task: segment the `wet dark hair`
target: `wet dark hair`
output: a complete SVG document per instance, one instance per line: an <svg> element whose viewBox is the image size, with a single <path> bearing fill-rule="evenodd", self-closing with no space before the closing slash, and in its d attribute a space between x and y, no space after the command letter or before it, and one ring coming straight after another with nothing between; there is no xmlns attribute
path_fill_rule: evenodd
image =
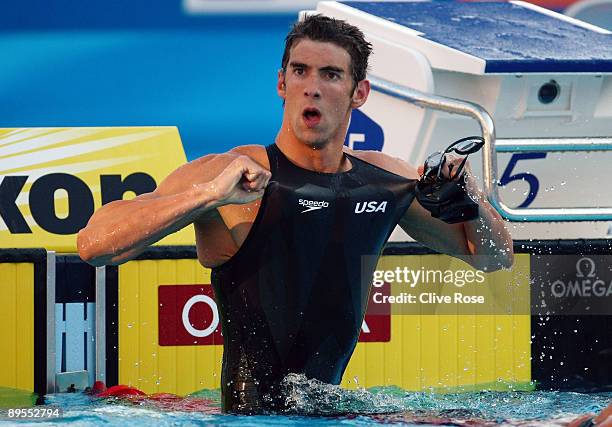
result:
<svg viewBox="0 0 612 427"><path fill-rule="evenodd" d="M368 66L368 58L372 50L372 45L366 40L362 31L358 28L342 20L331 18L319 14L309 16L303 21L296 23L285 39L285 48L282 59L282 69L285 73L289 59L291 48L299 41L303 39L307 39L320 42L329 42L345 49L349 54L351 58L351 73L355 85L360 81L366 78L366 74Z"/></svg>

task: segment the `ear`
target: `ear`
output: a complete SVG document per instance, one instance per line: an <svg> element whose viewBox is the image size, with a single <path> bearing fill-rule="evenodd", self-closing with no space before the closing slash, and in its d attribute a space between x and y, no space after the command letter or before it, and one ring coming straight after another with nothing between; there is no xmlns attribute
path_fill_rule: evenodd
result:
<svg viewBox="0 0 612 427"><path fill-rule="evenodd" d="M351 102L351 106L353 109L361 107L366 101L369 95L370 91L370 81L365 79L358 82L353 93Z"/></svg>
<svg viewBox="0 0 612 427"><path fill-rule="evenodd" d="M277 92L280 97L284 100L286 96L285 73L281 68L278 72L277 88Z"/></svg>

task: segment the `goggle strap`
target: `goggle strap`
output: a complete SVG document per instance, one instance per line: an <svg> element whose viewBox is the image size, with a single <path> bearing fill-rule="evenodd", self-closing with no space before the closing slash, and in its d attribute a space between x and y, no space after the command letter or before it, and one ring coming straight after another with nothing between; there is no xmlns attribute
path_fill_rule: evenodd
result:
<svg viewBox="0 0 612 427"><path fill-rule="evenodd" d="M464 155L468 155L478 151L484 144L484 139L481 137L472 136L470 137L463 138L457 141L449 147L453 149L457 154ZM465 141L470 141L468 140L475 141L479 141L473 145L470 149L466 150L460 150L454 147Z"/></svg>

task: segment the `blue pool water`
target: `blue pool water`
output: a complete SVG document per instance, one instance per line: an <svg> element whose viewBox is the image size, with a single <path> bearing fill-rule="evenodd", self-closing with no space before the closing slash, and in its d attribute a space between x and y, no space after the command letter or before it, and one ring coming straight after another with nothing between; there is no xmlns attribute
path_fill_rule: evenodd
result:
<svg viewBox="0 0 612 427"><path fill-rule="evenodd" d="M213 390L203 390L183 399L182 409L143 399L132 402L126 399L97 399L81 393L48 395L44 404L62 408L62 417L50 420L0 421L0 425L73 425L83 426L116 425L124 427L148 425L170 426L183 425L203 426L230 425L242 426L271 425L309 426L316 425L363 425L382 424L414 426L433 425L456 425L487 426L494 425L547 426L564 425L577 415L589 412L598 412L612 402L612 392L584 394L568 392L539 391L533 392L481 392L436 394L408 392L396 387L379 387L366 390L347 390L296 377L290 399L296 414L267 416L236 416L220 414L220 392ZM200 405L196 412L185 404L191 400L208 402L204 408Z"/></svg>

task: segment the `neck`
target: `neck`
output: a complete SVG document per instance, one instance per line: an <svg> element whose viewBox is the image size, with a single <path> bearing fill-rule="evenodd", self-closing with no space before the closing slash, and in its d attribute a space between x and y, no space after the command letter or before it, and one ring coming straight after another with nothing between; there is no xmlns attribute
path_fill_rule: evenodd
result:
<svg viewBox="0 0 612 427"><path fill-rule="evenodd" d="M344 145L344 136L345 132L321 144L315 145L309 144L299 140L289 127L282 126L277 136L275 143L281 150L286 157L293 163L302 168L318 172L329 173L345 172L351 169L351 163L344 155L343 149Z"/></svg>

